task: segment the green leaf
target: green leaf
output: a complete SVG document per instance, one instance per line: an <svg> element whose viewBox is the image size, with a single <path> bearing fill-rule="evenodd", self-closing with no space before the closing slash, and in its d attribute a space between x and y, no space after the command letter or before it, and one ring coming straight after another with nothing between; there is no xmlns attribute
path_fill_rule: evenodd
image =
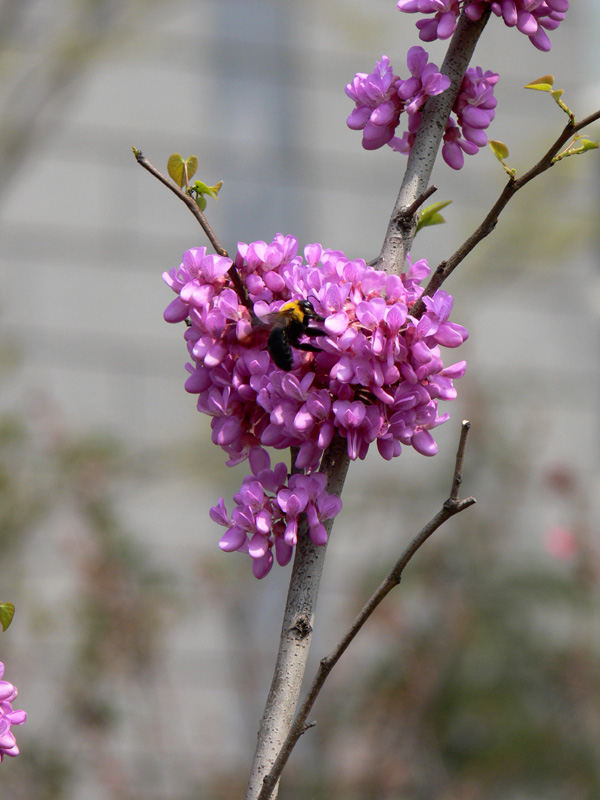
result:
<svg viewBox="0 0 600 800"><path fill-rule="evenodd" d="M528 84L523 88L550 92L552 89L554 81L554 76L550 75L545 75Z"/></svg>
<svg viewBox="0 0 600 800"><path fill-rule="evenodd" d="M416 231L417 232L422 228L429 226L441 224L445 223L445 218L438 212L442 209L449 205L453 201L441 201L433 204L422 209L417 226Z"/></svg>
<svg viewBox="0 0 600 800"><path fill-rule="evenodd" d="M581 154L587 151L599 148L599 144L585 136L580 136L576 135L571 143L560 153L553 159L553 164L569 156Z"/></svg>
<svg viewBox="0 0 600 800"><path fill-rule="evenodd" d="M191 178L195 173L198 167L198 160L196 156L191 156L185 159L178 153L173 153L169 158L167 164L167 171L172 180L181 188L188 183Z"/></svg>
<svg viewBox="0 0 600 800"><path fill-rule="evenodd" d="M201 195L206 194L211 194L212 195L211 188L206 184L203 181L197 180L193 183L193 188L196 193Z"/></svg>
<svg viewBox="0 0 600 800"><path fill-rule="evenodd" d="M192 189L199 195L204 195L206 194L215 199L217 199L218 193L223 184L223 181L219 181L215 186L209 186L202 181L198 180L194 182Z"/></svg>
<svg viewBox="0 0 600 800"><path fill-rule="evenodd" d="M508 157L509 153L508 147L503 143L497 140L489 140L489 144L496 158L501 162Z"/></svg>
<svg viewBox="0 0 600 800"><path fill-rule="evenodd" d="M13 604L9 602L0 603L0 626L4 632L8 628L12 620L14 614L15 608Z"/></svg>
<svg viewBox="0 0 600 800"><path fill-rule="evenodd" d="M512 181L515 176L515 169L508 167L504 159L508 157L509 153L508 147L504 143L497 140L489 140L488 142L495 156L502 166L504 170L509 176Z"/></svg>
<svg viewBox="0 0 600 800"><path fill-rule="evenodd" d="M198 167L198 158L195 156L191 156L186 160L187 170L187 180L186 182L190 180L196 172Z"/></svg>
<svg viewBox="0 0 600 800"><path fill-rule="evenodd" d="M199 194L196 198L196 202L198 206L202 212L204 211L207 205L207 201L205 197L203 195Z"/></svg>
<svg viewBox="0 0 600 800"><path fill-rule="evenodd" d="M174 182L181 187L183 186L183 179L184 173L183 162L183 158L179 153L174 153L169 156L167 163L167 170L169 175Z"/></svg>

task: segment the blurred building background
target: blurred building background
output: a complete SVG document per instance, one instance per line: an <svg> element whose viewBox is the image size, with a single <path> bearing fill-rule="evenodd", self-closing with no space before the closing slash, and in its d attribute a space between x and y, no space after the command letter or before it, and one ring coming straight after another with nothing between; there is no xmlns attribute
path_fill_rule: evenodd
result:
<svg viewBox="0 0 600 800"><path fill-rule="evenodd" d="M206 244L195 219L133 160L133 144L163 171L170 152L199 156L199 179L225 184L208 217L226 248L281 232L370 259L378 254L405 162L390 150L367 153L344 122L352 107L343 86L386 52L401 75L407 49L418 42L413 17L380 0L320 2L108 0L6 0L0 4L0 304L1 360L0 475L1 597L17 604L15 622L0 638L0 657L30 719L16 732L22 755L0 767L7 797L17 800L174 800L242 796L276 649L289 569L275 569L262 583L253 580L247 559L218 551L219 529L207 518L210 504L233 495L245 470L228 470L184 386L186 353L180 328L164 324L161 313L173 296L160 279L188 247ZM407 542L447 497L461 418L473 423L463 487L479 504L446 526L423 550L403 582L346 655L313 713L319 724L300 742L281 791L289 798L485 800L591 800L600 796L600 723L598 479L599 388L598 154L592 153L557 165L518 195L490 236L445 286L456 297L453 317L472 333L459 355L470 362L449 422L435 432L441 451L433 461L407 451L390 464L373 457L351 467L342 511L332 535L312 656L314 666L327 653ZM523 84L551 71L578 118L599 107L598 3L578 0L545 55L493 17L473 62L500 73L497 116L488 133L510 146L509 163L521 173L540 157L566 120L545 94L522 91ZM436 266L476 227L501 190L505 176L490 152L482 151L457 175L440 163L433 176L448 224L420 232L412 254ZM425 47L439 65L445 46L437 41Z"/></svg>

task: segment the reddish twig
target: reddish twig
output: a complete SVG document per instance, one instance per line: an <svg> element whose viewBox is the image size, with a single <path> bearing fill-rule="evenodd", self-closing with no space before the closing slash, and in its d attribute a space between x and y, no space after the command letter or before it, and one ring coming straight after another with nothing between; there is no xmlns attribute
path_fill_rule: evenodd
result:
<svg viewBox="0 0 600 800"><path fill-rule="evenodd" d="M184 203L199 222L215 251L219 256L228 257L227 251L223 248L203 213L194 198L184 191L158 170L143 154L141 150L133 148L134 155L139 164L168 188ZM254 318L253 306L249 298L234 263L227 272L240 301L249 311Z"/></svg>
<svg viewBox="0 0 600 800"><path fill-rule="evenodd" d="M538 162L519 178L511 177L488 214L478 227L455 252L450 258L440 263L431 278L422 296L431 296L444 282L456 268L477 245L494 230L500 215L508 203L517 192L532 180L550 168L556 163L554 159L565 144L576 133L600 118L600 110L576 123L569 121L559 136ZM412 316L419 317L424 313L425 307L421 297L411 311Z"/></svg>
<svg viewBox="0 0 600 800"><path fill-rule="evenodd" d="M221 245L204 215L193 198L160 172L143 154L141 150L133 148L134 155L139 164L168 188L183 202L197 219L207 236L216 253L227 258L228 253Z"/></svg>

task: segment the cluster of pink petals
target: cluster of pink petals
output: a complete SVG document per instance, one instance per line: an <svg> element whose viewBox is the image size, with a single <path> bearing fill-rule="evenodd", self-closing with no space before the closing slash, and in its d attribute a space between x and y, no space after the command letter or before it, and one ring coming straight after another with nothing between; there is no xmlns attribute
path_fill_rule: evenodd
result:
<svg viewBox="0 0 600 800"><path fill-rule="evenodd" d="M472 155L487 144L488 139L485 130L494 118L497 101L494 95L494 87L498 80L499 75L488 70L484 72L479 66L467 69L452 110L456 117L456 122L452 116L447 122L443 138L442 155L446 163L454 169L461 169L464 163L464 153Z"/></svg>
<svg viewBox="0 0 600 800"><path fill-rule="evenodd" d="M397 82L401 79L394 75L388 56L383 55L372 73L357 73L353 81L346 86L346 93L357 105L347 119L347 125L353 130L363 130L363 148L369 150L377 149L387 143L392 137L398 124L403 107L397 92Z"/></svg>
<svg viewBox="0 0 600 800"><path fill-rule="evenodd" d="M422 115L421 110L428 97L439 94L449 87L450 79L438 72L436 64L428 63L428 53L422 47L414 47L409 50L407 62L412 77L405 81L395 76L388 57L383 55L372 74L358 73L352 83L346 85L346 93L357 105L346 121L350 129L363 131L362 147L370 151L386 144L395 151L408 154L413 146ZM493 93L499 75L476 67L467 70L452 110L455 117L451 116L446 125L442 155L447 164L456 170L464 165L464 153L473 155L488 142L485 130L493 119L497 102ZM408 119L407 130L400 136L395 135L402 111L406 112Z"/></svg>
<svg viewBox="0 0 600 800"><path fill-rule="evenodd" d="M446 39L450 37L456 28L456 21L460 11L459 0L398 0L397 5L400 11L407 13L421 13L425 14L434 13L434 18L425 20L419 20L416 25L420 32L418 37L423 41L429 42L438 39Z"/></svg>
<svg viewBox="0 0 600 800"><path fill-rule="evenodd" d="M211 519L228 529L219 542L220 548L226 552L236 551L248 554L252 560L253 574L259 579L267 575L273 564L273 549L279 565L284 566L290 561L297 538L300 514L306 515L310 537L316 545L324 545L328 538L323 522L336 516L343 505L338 496L328 494L326 490L326 476L318 471L308 474L294 474L288 477L287 468L283 462L279 463L271 471L269 455L264 449L257 447L250 450L249 458L252 474L245 477L239 491L233 498L236 505L230 517L227 513L223 498L210 511Z"/></svg>
<svg viewBox="0 0 600 800"><path fill-rule="evenodd" d="M479 20L486 6L490 5L494 14L502 18L507 26L514 27L529 37L534 46L543 51L548 51L552 48L546 30L555 30L564 19L569 6L568 0L465 0L465 15L473 21ZM460 9L458 0L398 0L397 6L402 12L432 14L432 19L420 20L416 23L420 39L428 42L438 39L448 39L454 32Z"/></svg>
<svg viewBox="0 0 600 800"><path fill-rule="evenodd" d="M191 361L185 389L198 395L197 409L211 416L212 438L229 456L228 464L235 464L269 446L277 449L298 448L296 465L314 478L322 455L336 432L346 439L350 459L364 458L373 442L386 460L398 455L405 444L430 457L438 450L430 430L447 420L448 414L438 415L438 401L456 398L453 379L464 375L465 361L444 368L439 347L457 347L469 336L465 328L449 320L453 299L441 289L425 300L425 313L417 319L409 312L423 291L419 284L430 273L426 261L409 262L407 273L392 276L368 266L363 259L351 260L340 251L323 249L319 244L308 245L301 257L295 237L278 234L272 242L239 243L235 266L257 317L263 319L290 299L309 298L317 312L326 319L321 325L328 335L318 338L319 353L294 350L294 369L284 373L272 361L264 342L254 340L261 333L246 305L239 300L228 273L233 261L198 248L185 251L181 265L163 276L177 296L164 312L168 322L187 321L185 336ZM286 559L294 538L288 525L295 512L282 505L284 482L278 466L268 477L269 492L276 492L278 507L284 516L276 519L280 527L267 529L267 515L256 516L259 502L257 488L266 466L254 467L250 486L242 489L238 505L253 511L232 515L235 531L224 540L225 549L247 550L262 572L272 545L279 561ZM331 512L331 500L316 493L304 513L314 506L319 521ZM288 481L287 490L313 492L296 476ZM317 541L324 533L315 521L310 533Z"/></svg>
<svg viewBox="0 0 600 800"><path fill-rule="evenodd" d="M0 680L0 762L6 756L16 757L19 753L14 735L11 731L11 726L16 725L22 725L26 720L26 712L22 710L13 710L12 703L18 695L17 689L10 683L4 680ZM0 678L2 678L4 671L4 664L0 661Z"/></svg>
<svg viewBox="0 0 600 800"><path fill-rule="evenodd" d="M345 91L349 98L357 105L347 119L347 125L353 130L363 130L363 149L372 150L389 143L394 149L407 153L406 134L402 141L394 136L403 110L410 116L418 113L429 96L439 95L450 86L450 78L439 73L436 65L428 62L428 54L421 46L411 47L408 53L407 65L412 77L405 80L395 76L388 57L383 55L372 74L357 73L353 81L347 85Z"/></svg>

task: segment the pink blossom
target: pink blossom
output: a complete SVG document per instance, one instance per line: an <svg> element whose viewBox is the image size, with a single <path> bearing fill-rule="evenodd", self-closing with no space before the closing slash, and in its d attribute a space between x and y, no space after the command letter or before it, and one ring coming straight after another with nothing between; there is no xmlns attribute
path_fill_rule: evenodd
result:
<svg viewBox="0 0 600 800"><path fill-rule="evenodd" d="M408 51L407 64L411 77L405 81L394 74L388 57L384 55L377 64L373 73L357 73L353 81L346 86L346 94L355 102L356 107L347 119L347 124L352 130L363 130L363 148L369 150L376 149L387 144L398 150L400 140L394 135L402 114L405 110L408 116L414 115L421 109L428 97L440 94L450 86L450 78L439 73L436 65L428 62L428 54L422 47L416 46Z"/></svg>
<svg viewBox="0 0 600 800"><path fill-rule="evenodd" d="M464 373L465 362L445 368L441 348L457 347L469 336L465 328L450 320L452 297L441 290L424 299L425 311L419 320L410 311L423 292L421 282L430 274L426 260L408 261L406 273L389 276L358 259L350 260L343 252L309 244L300 256L296 238L279 234L270 242L239 243L234 263L254 310L254 318L234 290L228 272L232 261L210 259L201 247L185 253L180 266L164 274L181 305L169 321L186 320L184 338L188 351L186 390L196 395L198 411L211 417L212 440L228 454L230 466L249 458L252 474L246 477L234 499L235 507L229 516L222 498L211 511L210 518L226 529L218 545L226 552L240 551L252 558L254 574L265 576L276 559L280 565L289 562L296 540L300 517L306 515L312 540L321 545L326 540L325 521L338 512L342 502L326 493L319 470L320 460L336 433L345 439L350 459L363 459L374 442L385 459L397 457L406 445L429 457L436 449L431 430L448 418L438 413L438 402L456 398L453 381ZM293 298L309 298L324 321L318 352L294 351L294 368L287 373L276 366L270 358L262 325L258 321ZM296 466L307 474L289 477L283 462L271 470L266 446L278 449L297 448Z"/></svg>
<svg viewBox="0 0 600 800"><path fill-rule="evenodd" d="M321 545L326 542L327 536L323 522L337 515L341 509L341 499L326 492L326 476L317 472L309 475L295 474L288 477L285 465L279 462L272 472L269 468L270 459L267 452L260 448L252 448L250 459L253 474L244 478L239 491L234 497L236 505L229 518L222 497L217 505L210 510L211 519L227 529L219 543L220 548L226 552L238 551L249 555L253 563L253 572L256 578L266 577L274 562L273 549L277 562L284 567L291 558L297 539L300 514L305 513L308 521L309 534L315 543Z"/></svg>
<svg viewBox="0 0 600 800"><path fill-rule="evenodd" d="M488 139L485 130L494 118L497 101L493 94L499 75L488 70L484 72L479 66L467 69L452 110L456 118L450 117L446 125L443 138L442 155L446 163L454 169L462 168L464 161L463 152L471 156L487 144Z"/></svg>
<svg viewBox="0 0 600 800"><path fill-rule="evenodd" d="M531 42L539 49L545 51L550 50L550 41L544 29L554 31L564 19L569 6L568 0L469 0L464 6L466 16L473 21L479 20L486 6L491 6L491 10L496 16L501 17L507 26L514 27L529 37ZM460 8L458 0L398 0L397 5L399 10L408 13L434 14L432 18L418 21L416 25L419 30L419 38L424 41L449 38L455 30Z"/></svg>
<svg viewBox="0 0 600 800"><path fill-rule="evenodd" d="M13 710L12 705L18 694L16 687L7 681L0 679L0 762L6 756L14 757L20 753L14 735L10 728L15 725L21 725L25 723L27 716L26 712L22 710ZM0 678L2 678L4 671L4 664L0 661Z"/></svg>

